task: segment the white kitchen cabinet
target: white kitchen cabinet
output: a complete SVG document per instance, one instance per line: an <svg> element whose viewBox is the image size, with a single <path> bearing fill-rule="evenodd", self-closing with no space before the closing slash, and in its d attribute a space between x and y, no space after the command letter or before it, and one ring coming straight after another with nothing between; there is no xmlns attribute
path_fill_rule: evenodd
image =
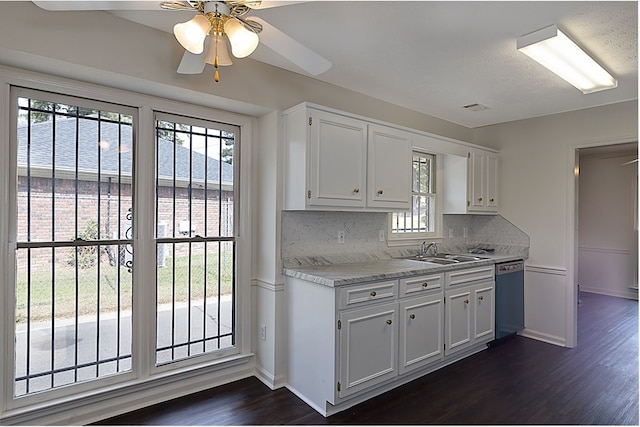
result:
<svg viewBox="0 0 640 427"><path fill-rule="evenodd" d="M396 357L398 342L397 322L398 314L398 307L396 302L341 312L339 316L339 340L340 344L339 361L339 378L337 388L339 397L345 397L356 392L361 391L394 377L398 374Z"/></svg>
<svg viewBox="0 0 640 427"><path fill-rule="evenodd" d="M469 200L469 211L492 212L497 212L498 208L497 182L498 164L498 158L495 154L474 149L470 151L468 164L469 170L468 176Z"/></svg>
<svg viewBox="0 0 640 427"><path fill-rule="evenodd" d="M285 135L285 210L351 210L392 211L405 210L410 208L412 133L366 121L361 118L309 106L303 104L283 112Z"/></svg>
<svg viewBox="0 0 640 427"><path fill-rule="evenodd" d="M443 155L444 214L462 214L473 213L492 214L497 213L499 208L498 189L498 166L499 158L497 153L483 150L470 148L466 158L453 155Z"/></svg>
<svg viewBox="0 0 640 427"><path fill-rule="evenodd" d="M446 273L445 278L446 287L445 294L445 355L450 355L480 344L491 341L494 337L495 285L493 267L482 267Z"/></svg>
<svg viewBox="0 0 640 427"><path fill-rule="evenodd" d="M442 365L444 356L444 323L443 272L426 275L341 286L334 288L292 277L285 278L288 319L288 345L287 384L290 389L325 416L345 402L351 402L385 387L389 389Z"/></svg>
<svg viewBox="0 0 640 427"><path fill-rule="evenodd" d="M443 359L444 311L443 293L439 292L429 296L413 298L401 301L399 307L400 346L399 363L399 373L403 374Z"/></svg>
<svg viewBox="0 0 640 427"><path fill-rule="evenodd" d="M412 136L407 132L381 125L368 124L368 150L367 157L368 161L367 200L367 207L390 209L394 211L409 208L411 197L411 176Z"/></svg>

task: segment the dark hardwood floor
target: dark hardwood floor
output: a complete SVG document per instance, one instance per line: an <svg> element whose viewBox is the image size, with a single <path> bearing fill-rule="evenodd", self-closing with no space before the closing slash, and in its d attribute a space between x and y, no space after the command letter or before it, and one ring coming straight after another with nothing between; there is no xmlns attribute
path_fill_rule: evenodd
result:
<svg viewBox="0 0 640 427"><path fill-rule="evenodd" d="M105 420L100 425L209 425L346 424L372 425L393 424L413 425L418 424L572 424L639 425L638 330L638 302L583 292L579 309L578 348L568 349L517 336L499 346L493 347L326 419L322 417L286 389L272 391L254 377Z"/></svg>

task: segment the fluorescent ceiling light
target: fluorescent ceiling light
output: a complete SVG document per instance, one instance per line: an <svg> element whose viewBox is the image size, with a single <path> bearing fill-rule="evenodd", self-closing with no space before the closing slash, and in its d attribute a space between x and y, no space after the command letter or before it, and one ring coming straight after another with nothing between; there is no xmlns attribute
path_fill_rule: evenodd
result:
<svg viewBox="0 0 640 427"><path fill-rule="evenodd" d="M558 29L556 24L520 37L517 41L517 49L541 64L586 94L617 87L618 81L596 62L569 38Z"/></svg>

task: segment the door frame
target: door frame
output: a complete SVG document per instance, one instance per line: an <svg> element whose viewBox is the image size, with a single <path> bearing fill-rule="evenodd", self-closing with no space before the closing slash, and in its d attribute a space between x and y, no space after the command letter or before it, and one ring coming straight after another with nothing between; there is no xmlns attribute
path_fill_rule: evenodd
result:
<svg viewBox="0 0 640 427"><path fill-rule="evenodd" d="M578 241L579 169L580 165L579 156L580 149L608 146L638 142L638 135L609 140L602 140L572 144L568 146L567 167L567 240L566 256L567 262L567 286L565 294L566 307L565 312L565 346L570 348L577 347L578 323L578 311L577 307L578 297Z"/></svg>

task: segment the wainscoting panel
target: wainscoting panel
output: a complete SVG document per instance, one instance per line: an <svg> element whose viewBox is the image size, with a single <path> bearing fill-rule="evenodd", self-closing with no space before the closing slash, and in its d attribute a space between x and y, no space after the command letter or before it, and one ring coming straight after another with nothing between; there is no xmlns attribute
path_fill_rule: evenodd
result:
<svg viewBox="0 0 640 427"><path fill-rule="evenodd" d="M565 346L566 336L566 323L565 319L566 301L565 295L567 283L566 269L557 267L526 265L525 270L525 328L520 335L561 346Z"/></svg>
<svg viewBox="0 0 640 427"><path fill-rule="evenodd" d="M633 279L630 251L626 250L584 247L579 247L578 252L578 281L581 291L585 291L612 296L635 299L639 298L637 290L631 288Z"/></svg>

